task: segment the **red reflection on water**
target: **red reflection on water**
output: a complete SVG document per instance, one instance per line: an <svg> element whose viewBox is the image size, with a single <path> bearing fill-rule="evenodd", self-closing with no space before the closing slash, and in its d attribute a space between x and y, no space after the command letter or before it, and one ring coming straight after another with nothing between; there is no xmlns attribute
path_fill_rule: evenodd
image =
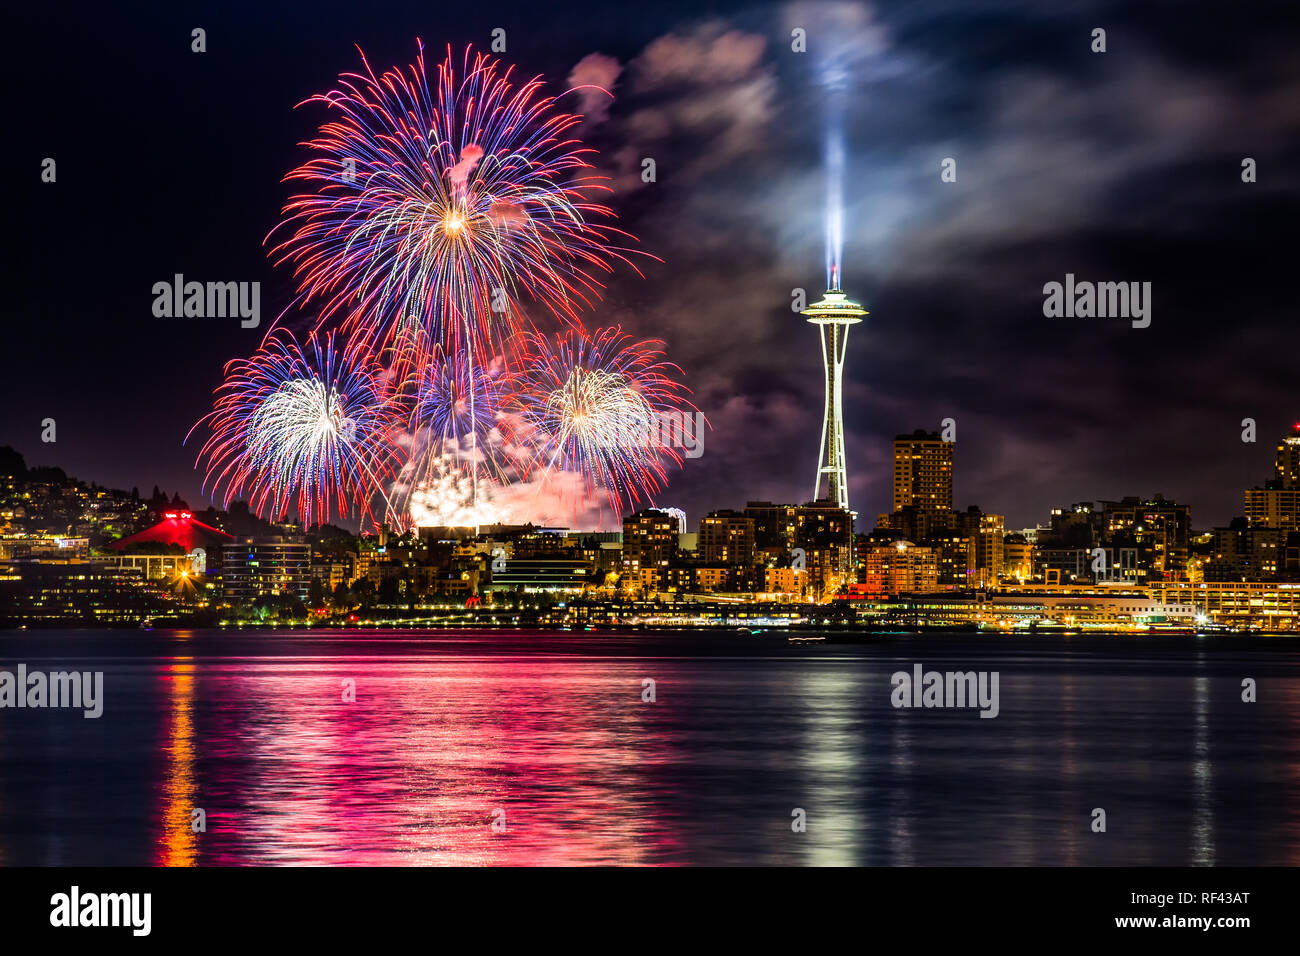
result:
<svg viewBox="0 0 1300 956"><path fill-rule="evenodd" d="M671 738L655 715L658 704L641 702L641 679L648 675L646 662L577 658L496 657L443 660L410 657L268 658L203 664L205 715L200 745L210 781L198 803L207 806L209 833L199 835L203 863L533 865L663 863L685 849L663 812L656 770L672 751ZM355 681L355 703L343 701L345 680ZM655 677L664 677L671 664L654 662Z"/></svg>

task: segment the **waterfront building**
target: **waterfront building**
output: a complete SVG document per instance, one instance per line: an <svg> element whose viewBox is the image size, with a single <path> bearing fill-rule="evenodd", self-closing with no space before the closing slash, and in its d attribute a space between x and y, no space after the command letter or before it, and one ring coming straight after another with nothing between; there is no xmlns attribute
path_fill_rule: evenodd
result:
<svg viewBox="0 0 1300 956"><path fill-rule="evenodd" d="M306 601L310 582L310 546L299 538L288 536L246 537L225 548L223 554L223 589L226 599L234 604L250 603L265 595L294 597Z"/></svg>
<svg viewBox="0 0 1300 956"><path fill-rule="evenodd" d="M1240 582L1206 582L1196 585L1185 583L1159 582L1151 586L1150 591L1154 598L1161 601L1191 603L1213 623L1231 626L1267 630L1300 630L1300 582Z"/></svg>
<svg viewBox="0 0 1300 956"><path fill-rule="evenodd" d="M850 596L860 596L927 592L939 589L937 554L930 547L919 547L906 539L886 544L871 544L859 558L858 582L847 589Z"/></svg>
<svg viewBox="0 0 1300 956"><path fill-rule="evenodd" d="M526 594L542 593L575 596L596 583L592 567L580 558L530 558L514 558L505 562L504 567L492 571L490 583L486 587L487 592L522 592Z"/></svg>

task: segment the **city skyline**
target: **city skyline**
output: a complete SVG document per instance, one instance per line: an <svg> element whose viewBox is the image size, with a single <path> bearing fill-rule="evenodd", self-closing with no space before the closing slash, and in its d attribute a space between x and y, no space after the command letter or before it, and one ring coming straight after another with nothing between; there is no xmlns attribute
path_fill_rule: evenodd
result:
<svg viewBox="0 0 1300 956"><path fill-rule="evenodd" d="M1052 509L1047 523L1015 531L1003 516L953 502L954 443L924 429L895 437L892 511L879 514L873 531L854 534L851 513L830 499L796 505L749 499L701 517L692 533L681 514L649 508L625 515L615 535L520 524L425 526L355 537L337 528L258 519L242 502L227 511L192 511L180 497L98 488L51 469L28 469L14 450L0 447L0 617L20 626L78 622L97 626L148 625L157 616L176 624L311 623L333 626L406 623L610 627L682 623L720 627L748 617L777 626L889 627L1070 628L1125 630L1295 630L1300 625L1300 426L1276 441L1273 474L1244 492L1244 513L1225 527L1197 528L1187 505L1157 494L1075 502Z"/></svg>
<svg viewBox="0 0 1300 956"><path fill-rule="evenodd" d="M957 511L978 508L982 513L1004 515L977 502L966 502L956 491L956 440L944 440L939 431L918 430L897 434L892 443L891 505L874 516L856 512L855 534L864 535L881 527L879 520L914 507L926 511ZM1274 442L1260 442L1271 449L1271 476L1258 478L1238 491L1241 504L1226 522L1197 523L1201 531L1243 520L1268 526L1289 527L1300 504L1300 422L1296 422ZM681 517L669 506L644 503L621 514L615 524L618 529L629 515L650 511L660 512L697 529L706 517L732 509L739 503L774 503L745 493L740 494L698 515ZM1086 495L1069 500L1061 499L1044 513L1047 519L1077 505L1133 499L1179 501L1179 496L1134 489L1139 495ZM232 500L233 509L205 502L192 503L178 490L167 489L155 482L150 486L174 507L177 495L191 511L215 510L221 512L239 509L249 512L249 503L243 499ZM63 471L67 480L126 494L130 489L111 486L72 473L58 466L23 460L28 472L52 469ZM290 506L283 515L262 517L263 524L287 523L305 529L326 525L347 526L337 522L303 522ZM836 505L835 500L824 496L775 502L783 506ZM1005 533L1049 527L1038 521L1022 524L1007 522ZM0 453L22 455L19 450L0 445ZM505 524L547 526L547 522L511 522ZM359 528L359 534L375 534L377 526ZM610 529L570 528L576 532L598 532ZM551 522L549 527L569 527ZM902 463L912 460L910 470ZM414 525L416 529L435 525ZM140 484L130 487L139 492Z"/></svg>

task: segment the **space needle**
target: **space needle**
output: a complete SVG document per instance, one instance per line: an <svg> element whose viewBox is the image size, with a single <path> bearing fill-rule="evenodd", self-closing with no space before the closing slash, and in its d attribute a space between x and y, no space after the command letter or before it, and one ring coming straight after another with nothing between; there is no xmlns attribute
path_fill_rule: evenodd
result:
<svg viewBox="0 0 1300 956"><path fill-rule="evenodd" d="M860 322L868 312L857 303L850 300L841 289L838 267L831 267L831 289L826 290L822 298L801 312L807 321L819 327L825 370L825 409L813 500L830 499L845 511L849 510L848 502L844 436L842 383L849 327ZM823 478L828 481L827 495L822 495Z"/></svg>

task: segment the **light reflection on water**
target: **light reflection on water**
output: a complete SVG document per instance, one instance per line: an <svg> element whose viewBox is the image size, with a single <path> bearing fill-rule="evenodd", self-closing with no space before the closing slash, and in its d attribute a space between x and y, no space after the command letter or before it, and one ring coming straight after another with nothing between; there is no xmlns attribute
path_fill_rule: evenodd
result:
<svg viewBox="0 0 1300 956"><path fill-rule="evenodd" d="M487 633L478 635L104 634L0 634L0 666L105 670L106 710L99 721L68 712L0 710L0 864L302 865L861 864L1235 865L1300 863L1300 656L1287 645L1120 639L904 637L863 644L790 645L782 640L676 634L572 636ZM973 710L895 710L889 705L890 674L915 662L940 670L991 669L1001 674L1001 716L981 721ZM1241 703L1240 680L1259 680L1259 703ZM1094 806L1107 810L1107 833L1089 830ZM191 810L206 810L207 832L191 832ZM642 679L655 680L655 702L642 701ZM343 701L344 681L355 681L356 702ZM806 813L806 832L791 827L795 810Z"/></svg>

